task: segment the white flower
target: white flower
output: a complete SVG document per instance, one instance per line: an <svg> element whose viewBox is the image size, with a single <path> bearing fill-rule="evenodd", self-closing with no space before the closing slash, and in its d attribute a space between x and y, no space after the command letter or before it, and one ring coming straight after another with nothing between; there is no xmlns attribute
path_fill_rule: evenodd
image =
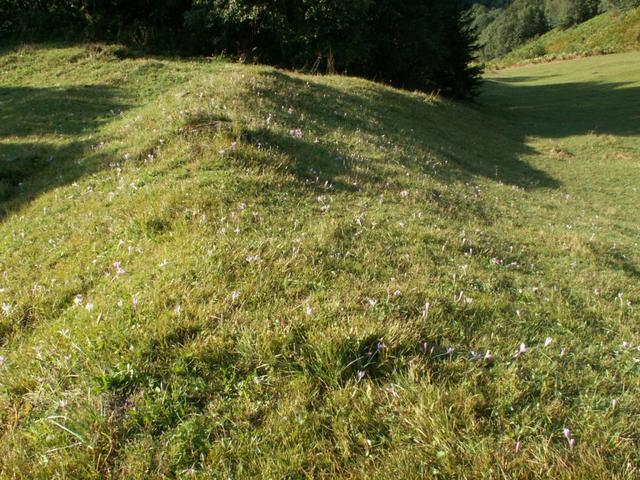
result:
<svg viewBox="0 0 640 480"><path fill-rule="evenodd" d="M309 317L310 316L313 314L313 310L312 307L308 306L306 308L306 313Z"/></svg>
<svg viewBox="0 0 640 480"><path fill-rule="evenodd" d="M301 138L303 138L304 134L304 133L300 128L296 128L289 131L289 133L292 137L300 139Z"/></svg>
<svg viewBox="0 0 640 480"><path fill-rule="evenodd" d="M518 351L514 356L514 358L516 358L525 353L528 351L528 348L525 343L521 343Z"/></svg>
<svg viewBox="0 0 640 480"><path fill-rule="evenodd" d="M553 339L550 337L548 337L545 339L544 346L547 347L553 342Z"/></svg>
<svg viewBox="0 0 640 480"><path fill-rule="evenodd" d="M233 291L231 297L233 302L235 302L240 296L240 292L238 291Z"/></svg>
<svg viewBox="0 0 640 480"><path fill-rule="evenodd" d="M3 302L2 306L2 310L5 315L8 316L10 315L12 310L12 306L10 304L6 303Z"/></svg>
<svg viewBox="0 0 640 480"><path fill-rule="evenodd" d="M399 395L394 385L390 385L389 387L384 390L392 396L397 398Z"/></svg>
<svg viewBox="0 0 640 480"><path fill-rule="evenodd" d="M182 310L180 305L179 304L175 306L174 310L174 314L176 315L180 315Z"/></svg>
<svg viewBox="0 0 640 480"><path fill-rule="evenodd" d="M87 311L91 311L94 307L95 306L91 303L87 303L85 306L85 308Z"/></svg>
<svg viewBox="0 0 640 480"><path fill-rule="evenodd" d="M371 307L375 307L377 305L378 301L376 299L370 298L369 297L368 302Z"/></svg>
<svg viewBox="0 0 640 480"><path fill-rule="evenodd" d="M117 276L118 275L122 275L126 274L126 272L122 267L120 262L119 261L115 261L113 265L116 271Z"/></svg>
<svg viewBox="0 0 640 480"><path fill-rule="evenodd" d="M75 296L74 300L74 304L77 305L81 305L84 301L83 296L82 294L79 294Z"/></svg>

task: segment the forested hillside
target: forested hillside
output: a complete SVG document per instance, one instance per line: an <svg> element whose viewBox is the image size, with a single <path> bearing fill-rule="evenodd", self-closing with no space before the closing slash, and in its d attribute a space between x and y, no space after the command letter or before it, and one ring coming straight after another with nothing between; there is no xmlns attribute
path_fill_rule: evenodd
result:
<svg viewBox="0 0 640 480"><path fill-rule="evenodd" d="M578 57L606 54L618 53L627 51L640 50L640 7L623 12L606 12L576 26L566 29L555 29L525 43L506 55L487 63L490 68L498 68L521 63L538 62L546 62L561 59L570 59Z"/></svg>
<svg viewBox="0 0 640 480"><path fill-rule="evenodd" d="M635 7L640 6L640 0L482 0L466 2L470 5L468 14L472 25L478 35L479 55L482 60L491 60L505 55L530 40L553 30L563 30L586 21L604 12L611 12L622 14Z"/></svg>

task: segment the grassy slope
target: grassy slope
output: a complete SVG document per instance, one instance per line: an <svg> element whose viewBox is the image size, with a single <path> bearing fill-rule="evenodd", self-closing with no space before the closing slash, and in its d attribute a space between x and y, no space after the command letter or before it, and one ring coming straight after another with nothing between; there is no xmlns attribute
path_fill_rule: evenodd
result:
<svg viewBox="0 0 640 480"><path fill-rule="evenodd" d="M611 12L600 15L586 22L565 30L556 29L518 48L504 57L492 63L492 66L500 66L511 65L526 62L542 62L559 59L621 52L640 49L640 7L625 13L619 13Z"/></svg>
<svg viewBox="0 0 640 480"><path fill-rule="evenodd" d="M261 67L164 59L119 59L113 48L7 48L0 57L0 301L0 356L0 475L4 478L296 478L325 476L384 478L634 478L639 474L640 391L639 250L640 54L616 55L502 71L489 80L477 105L459 105L350 78L302 76ZM496 356L493 365L473 357L489 350ZM572 451L562 433L566 426L578 442ZM208 123L215 128L183 129L187 125ZM530 351L513 359L522 341ZM127 272L118 276L115 261Z"/></svg>

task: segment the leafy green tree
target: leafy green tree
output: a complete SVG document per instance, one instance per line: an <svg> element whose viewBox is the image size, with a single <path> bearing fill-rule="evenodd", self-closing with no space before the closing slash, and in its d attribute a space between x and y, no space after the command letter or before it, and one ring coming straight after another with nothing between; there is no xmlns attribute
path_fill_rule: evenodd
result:
<svg viewBox="0 0 640 480"><path fill-rule="evenodd" d="M549 28L545 13L543 0L515 0L485 30L480 35L484 58L495 58L505 54L529 39L546 32Z"/></svg>
<svg viewBox="0 0 640 480"><path fill-rule="evenodd" d="M550 27L568 28L569 27L585 21L591 18L599 13L600 0L545 0L545 14Z"/></svg>
<svg viewBox="0 0 640 480"><path fill-rule="evenodd" d="M640 6L640 0L602 0L602 8L606 10L612 10L623 11Z"/></svg>

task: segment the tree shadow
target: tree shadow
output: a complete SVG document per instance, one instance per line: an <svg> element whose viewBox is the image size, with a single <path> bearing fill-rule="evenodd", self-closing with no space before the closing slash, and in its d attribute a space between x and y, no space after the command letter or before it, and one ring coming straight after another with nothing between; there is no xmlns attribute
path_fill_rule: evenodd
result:
<svg viewBox="0 0 640 480"><path fill-rule="evenodd" d="M278 115L277 121L283 128L255 127L244 132L253 143L266 144L289 156L288 169L306 182L317 175L337 188L352 190L354 185L342 179L357 176L362 182L383 183L390 181L387 166L394 163L418 172L447 181L471 182L478 175L527 189L560 187L557 180L522 160L523 155L535 153L526 144L523 136L514 136L505 131L503 119L498 115L488 115L482 105L450 102L383 87L369 82L354 81L349 91L335 87L328 82L309 82L284 72L267 72L269 87L257 91L255 108L278 112L292 108L292 115ZM357 131L376 152L375 158L365 158L346 141L319 141L315 138L344 138ZM303 130L302 135L294 133L299 128Z"/></svg>
<svg viewBox="0 0 640 480"><path fill-rule="evenodd" d="M111 120L123 110L128 107L120 90L109 86L91 85L87 86L47 88L0 86L0 219L35 197L42 192L73 181L100 168L102 155L94 148L92 136L100 126Z"/></svg>
<svg viewBox="0 0 640 480"><path fill-rule="evenodd" d="M362 81L350 81L348 90L339 87L341 79L309 82L295 75L276 71L264 73L267 86L256 90L255 108L275 112L277 124L285 128L255 127L245 132L247 138L276 148L289 157L288 170L308 182L314 177L331 182L336 188L353 189L352 183L340 181L353 175L357 169L359 178L378 183L390 181L385 164L398 163L415 171L447 181L472 182L474 178L483 177L528 190L560 187L561 183L546 172L532 165L525 157L551 154L534 150L529 141L531 137L558 138L595 133L619 135L636 135L640 133L640 111L637 100L640 96L640 88L622 83L600 83L596 82L529 84L533 77L517 77L485 81L484 91L476 103L468 104L443 101L388 88ZM374 158L363 158L345 138L356 131L378 150ZM332 141L319 141L314 137L336 139ZM445 161L446 165L438 164L434 157ZM289 107L292 114L282 115Z"/></svg>
<svg viewBox="0 0 640 480"><path fill-rule="evenodd" d="M306 183L323 184L328 181L336 189L355 191L363 183L386 185L400 179L389 168L405 168L414 173L432 176L446 182L473 183L480 176L528 190L561 187L559 181L527 161L525 157L546 154L532 149L528 142L529 137L560 138L594 132L621 135L640 134L640 111L637 107L640 88L622 83L563 83L531 84L532 77L516 77L485 81L483 93L475 104L458 103L392 89L362 80L349 80L347 84L342 77L321 78L313 83L295 74L268 69L255 83L255 90L245 95L243 101L260 113L274 112L279 129L253 123L242 132L246 139L276 148L287 156L287 170ZM0 218L44 191L73 181L104 166L103 154L93 148L99 140L91 136L123 110L129 108L124 91L110 86L93 85L50 88L0 86Z"/></svg>
<svg viewBox="0 0 640 480"><path fill-rule="evenodd" d="M522 84L532 79L528 77L510 77L486 81L481 101L492 115L503 115L520 137L532 136L550 138L559 138L594 133L627 136L640 134L640 88L624 82L576 82L539 85Z"/></svg>

